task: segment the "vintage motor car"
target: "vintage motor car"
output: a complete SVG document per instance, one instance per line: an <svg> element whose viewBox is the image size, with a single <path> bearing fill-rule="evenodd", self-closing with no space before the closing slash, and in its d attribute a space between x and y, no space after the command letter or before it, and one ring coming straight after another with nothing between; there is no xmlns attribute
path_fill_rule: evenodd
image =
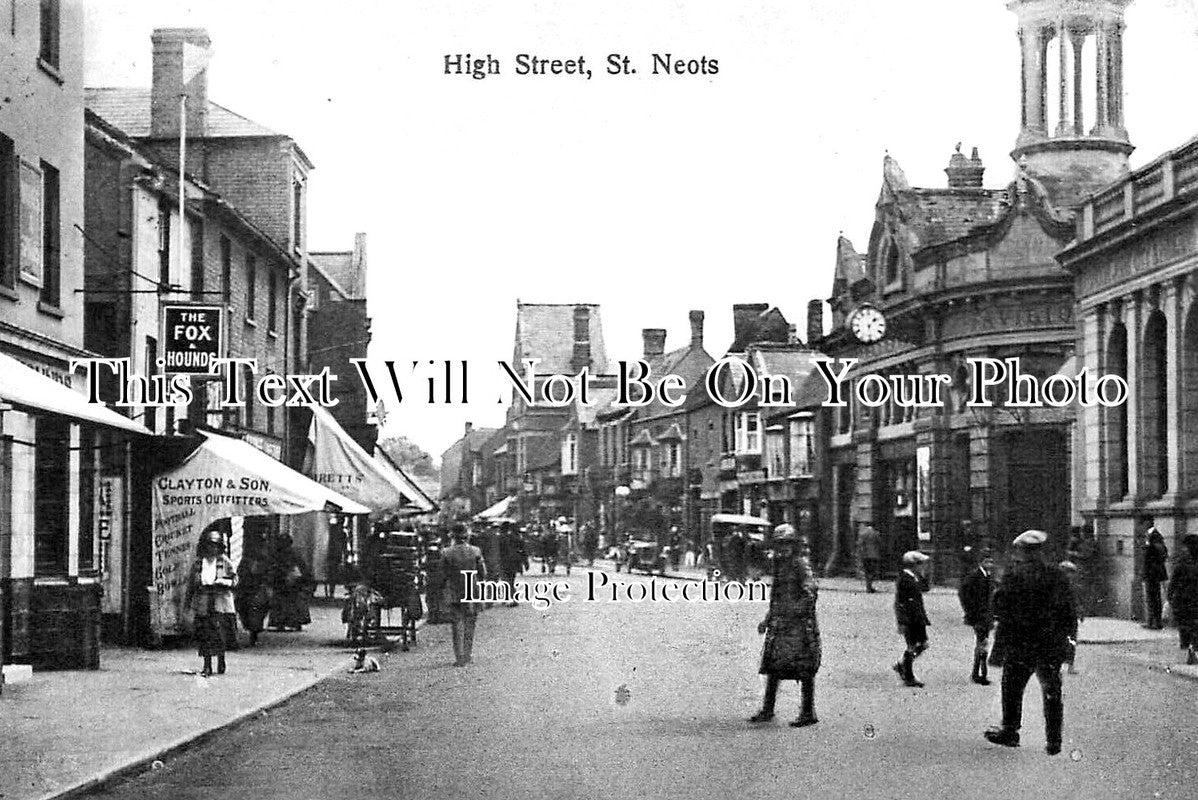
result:
<svg viewBox="0 0 1198 800"><path fill-rule="evenodd" d="M627 546L627 570L630 574L634 569L649 574L665 574L668 552L645 533L633 535Z"/></svg>

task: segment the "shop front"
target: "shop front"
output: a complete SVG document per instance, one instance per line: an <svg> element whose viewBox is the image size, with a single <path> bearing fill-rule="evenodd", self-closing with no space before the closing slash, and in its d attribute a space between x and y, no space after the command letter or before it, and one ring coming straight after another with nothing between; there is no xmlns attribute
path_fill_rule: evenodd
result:
<svg viewBox="0 0 1198 800"><path fill-rule="evenodd" d="M6 663L30 664L36 669L98 668L102 592L111 561L110 538L113 527L124 523L120 512L127 466L126 454L129 437L148 438L148 430L100 404L92 404L76 389L73 374L43 354L21 351L13 355L0 352L0 650Z"/></svg>

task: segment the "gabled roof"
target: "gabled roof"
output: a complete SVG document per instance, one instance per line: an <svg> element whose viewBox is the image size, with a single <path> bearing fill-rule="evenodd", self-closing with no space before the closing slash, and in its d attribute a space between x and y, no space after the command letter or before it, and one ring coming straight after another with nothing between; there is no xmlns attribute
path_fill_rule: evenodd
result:
<svg viewBox="0 0 1198 800"><path fill-rule="evenodd" d="M85 87L85 106L132 137L146 138L151 136L151 89L144 87ZM274 137L283 135L209 100L206 137Z"/></svg>
<svg viewBox="0 0 1198 800"><path fill-rule="evenodd" d="M590 374L599 374L607 372L608 364L602 329L599 304L540 304L522 303L517 301L517 317L512 368L523 372L522 360L526 358L540 359L536 369L539 374L557 373L573 374L575 308L585 308L589 310L588 329L590 348Z"/></svg>

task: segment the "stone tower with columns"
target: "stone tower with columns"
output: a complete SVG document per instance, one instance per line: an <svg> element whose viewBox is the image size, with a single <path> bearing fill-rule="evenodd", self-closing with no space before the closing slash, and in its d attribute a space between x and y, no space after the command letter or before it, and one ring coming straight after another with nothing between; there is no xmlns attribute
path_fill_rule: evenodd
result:
<svg viewBox="0 0 1198 800"><path fill-rule="evenodd" d="M1123 52L1124 10L1133 0L1011 0L1007 7L1017 15L1022 58L1022 108L1020 132L1012 156L1026 173L1040 181L1055 206L1071 207L1128 173L1128 156L1133 150L1125 127L1123 111Z"/></svg>

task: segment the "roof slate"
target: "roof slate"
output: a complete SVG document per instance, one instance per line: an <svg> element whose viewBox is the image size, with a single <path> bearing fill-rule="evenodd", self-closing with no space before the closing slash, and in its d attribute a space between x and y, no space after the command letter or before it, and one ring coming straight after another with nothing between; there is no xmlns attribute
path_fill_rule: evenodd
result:
<svg viewBox="0 0 1198 800"><path fill-rule="evenodd" d="M85 106L133 138L151 137L151 89L143 87L90 87L85 89ZM282 136L281 134L209 100L206 137Z"/></svg>

